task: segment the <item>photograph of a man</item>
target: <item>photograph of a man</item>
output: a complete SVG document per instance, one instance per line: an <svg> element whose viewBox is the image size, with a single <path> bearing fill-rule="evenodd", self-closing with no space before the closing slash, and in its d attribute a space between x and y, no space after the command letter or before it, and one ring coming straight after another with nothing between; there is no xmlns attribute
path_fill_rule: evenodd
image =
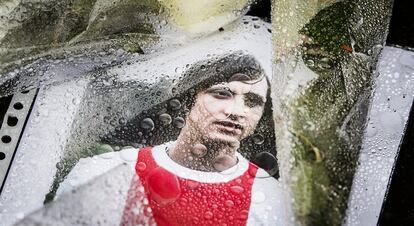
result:
<svg viewBox="0 0 414 226"><path fill-rule="evenodd" d="M209 65L203 65L195 70L190 70L185 74L192 74L183 79L177 87L184 89L194 77L200 80L190 91L180 98L188 110L185 116L185 122L176 140L152 147L138 149L131 148L120 151L120 155L129 155L136 159L131 165L136 173L130 187L123 214L121 225L253 225L283 225L286 209L285 193L276 179L241 155L238 151L243 140L254 134L257 126L267 108L271 110L269 80L258 62L251 55L233 54L219 58ZM74 174L78 178L84 171L89 173L82 179L76 181L86 181L123 162L122 158L94 158L94 162L82 160L78 163L59 188L58 194L69 190L77 185L70 181ZM199 70L207 67L211 68Z"/></svg>

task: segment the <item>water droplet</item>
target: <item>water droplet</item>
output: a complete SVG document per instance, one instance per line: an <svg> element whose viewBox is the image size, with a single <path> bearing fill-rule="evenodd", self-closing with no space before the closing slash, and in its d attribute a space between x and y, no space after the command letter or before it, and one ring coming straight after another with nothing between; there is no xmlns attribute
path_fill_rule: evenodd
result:
<svg viewBox="0 0 414 226"><path fill-rule="evenodd" d="M255 155L254 160L253 162L259 166L261 168L265 170L271 175L275 175L278 171L279 169L276 157L271 153L267 152L262 152ZM267 178L270 175L266 175Z"/></svg>
<svg viewBox="0 0 414 226"><path fill-rule="evenodd" d="M263 144L264 140L264 137L262 135L258 134L254 134L252 137L253 142L256 144Z"/></svg>
<svg viewBox="0 0 414 226"><path fill-rule="evenodd" d="M185 125L185 119L181 117L176 117L173 122L173 125L177 128L183 128Z"/></svg>
<svg viewBox="0 0 414 226"><path fill-rule="evenodd" d="M207 153L207 147L205 145L201 144L195 144L192 149L192 154L193 154L198 157L202 157L206 155Z"/></svg>
<svg viewBox="0 0 414 226"><path fill-rule="evenodd" d="M230 168L235 165L236 165L237 161L237 158L227 155L219 155L221 156L217 156L213 161L213 166L217 171L221 172L226 170Z"/></svg>
<svg viewBox="0 0 414 226"><path fill-rule="evenodd" d="M188 202L189 201L185 198L181 198L180 201L181 206L182 205L186 205Z"/></svg>
<svg viewBox="0 0 414 226"><path fill-rule="evenodd" d="M166 113L164 113L160 115L159 118L160 122L164 125L169 125L172 121L172 119L170 115Z"/></svg>
<svg viewBox="0 0 414 226"><path fill-rule="evenodd" d="M187 188L192 189L194 189L198 187L200 183L196 181L190 180L188 180L186 184Z"/></svg>
<svg viewBox="0 0 414 226"><path fill-rule="evenodd" d="M147 130L151 130L151 131L153 130L155 125L154 124L153 120L150 118L144 118L141 122L140 124L141 128Z"/></svg>
<svg viewBox="0 0 414 226"><path fill-rule="evenodd" d="M197 217L193 217L193 222L194 224L198 224L199 222L199 218Z"/></svg>
<svg viewBox="0 0 414 226"><path fill-rule="evenodd" d="M237 219L242 220L246 220L248 217L248 210L242 210L239 214L237 218Z"/></svg>
<svg viewBox="0 0 414 226"><path fill-rule="evenodd" d="M208 211L204 214L204 218L207 219L212 219L213 217L213 213L209 211Z"/></svg>
<svg viewBox="0 0 414 226"><path fill-rule="evenodd" d="M160 167L159 167L152 170L149 174L147 178L149 189L149 195L155 202L161 206L165 206L174 203L178 199L181 194L180 184L177 177L172 173Z"/></svg>
<svg viewBox="0 0 414 226"><path fill-rule="evenodd" d="M179 110L181 108L181 104L179 100L177 99L173 99L169 101L169 107L173 110Z"/></svg>
<svg viewBox="0 0 414 226"><path fill-rule="evenodd" d="M97 147L97 151L98 149L100 153L104 153L105 154L97 155L98 156L105 159L110 159L114 157L115 155L115 153L113 149L110 145L106 144L102 144Z"/></svg>
<svg viewBox="0 0 414 226"><path fill-rule="evenodd" d="M230 186L230 191L233 193L238 194L242 193L244 191L243 187L239 186L232 186L231 188Z"/></svg>
<svg viewBox="0 0 414 226"><path fill-rule="evenodd" d="M111 119L109 116L104 116L103 119L105 123L109 123Z"/></svg>
<svg viewBox="0 0 414 226"><path fill-rule="evenodd" d="M384 112L380 117L380 123L381 123L384 130L387 131L393 132L398 131L403 127L403 121L400 115L396 112Z"/></svg>
<svg viewBox="0 0 414 226"><path fill-rule="evenodd" d="M119 152L120 158L126 162L135 162L137 159L137 151L135 149L131 151L131 149L124 149Z"/></svg>
<svg viewBox="0 0 414 226"><path fill-rule="evenodd" d="M253 192L252 201L255 203L260 203L264 202L266 198L264 193L262 192L255 192L254 194Z"/></svg>
<svg viewBox="0 0 414 226"><path fill-rule="evenodd" d="M120 126L121 125L125 125L127 121L125 118L120 118L119 121Z"/></svg>
<svg viewBox="0 0 414 226"><path fill-rule="evenodd" d="M138 164L137 162L136 168L137 170L143 172L141 171L145 171L147 166L146 165L144 162L139 162Z"/></svg>
<svg viewBox="0 0 414 226"><path fill-rule="evenodd" d="M233 207L234 206L234 202L231 200L226 200L225 203L226 206L229 207Z"/></svg>
<svg viewBox="0 0 414 226"><path fill-rule="evenodd" d="M366 136L369 137L374 137L377 133L377 128L373 125L369 125L366 130Z"/></svg>

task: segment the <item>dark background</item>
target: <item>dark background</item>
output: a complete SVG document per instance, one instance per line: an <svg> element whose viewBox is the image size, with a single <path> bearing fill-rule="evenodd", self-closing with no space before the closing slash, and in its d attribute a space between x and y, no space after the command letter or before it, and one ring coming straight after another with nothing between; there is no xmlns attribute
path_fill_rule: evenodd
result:
<svg viewBox="0 0 414 226"><path fill-rule="evenodd" d="M410 47L414 48L414 0L394 0L394 4L393 11L390 28L390 32L387 40L387 44L397 45L405 47Z"/></svg>
<svg viewBox="0 0 414 226"><path fill-rule="evenodd" d="M7 96L9 97L4 97L0 98L0 128L1 130L3 120L10 103L12 98L12 96Z"/></svg>
<svg viewBox="0 0 414 226"><path fill-rule="evenodd" d="M262 0L260 1L259 1L251 7L247 14L248 15L256 16L260 17L264 20L268 22L270 22L271 14L271 1L269 0Z"/></svg>

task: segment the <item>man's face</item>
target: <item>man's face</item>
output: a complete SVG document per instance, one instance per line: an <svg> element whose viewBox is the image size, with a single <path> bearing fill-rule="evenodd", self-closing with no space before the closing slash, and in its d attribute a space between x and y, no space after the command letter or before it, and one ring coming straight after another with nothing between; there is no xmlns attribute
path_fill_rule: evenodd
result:
<svg viewBox="0 0 414 226"><path fill-rule="evenodd" d="M266 79L262 78L260 81L246 82L234 81L226 83L217 84L197 94L195 103L190 112L187 119L187 125L191 132L191 135L196 137L201 142L207 142L224 143L231 146L239 147L240 141L253 133L263 113L264 107L266 100L266 95L268 87Z"/></svg>

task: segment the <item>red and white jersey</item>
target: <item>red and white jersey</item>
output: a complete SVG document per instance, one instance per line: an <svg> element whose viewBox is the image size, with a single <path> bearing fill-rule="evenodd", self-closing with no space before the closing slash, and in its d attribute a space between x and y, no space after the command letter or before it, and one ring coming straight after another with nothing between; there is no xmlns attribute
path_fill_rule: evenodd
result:
<svg viewBox="0 0 414 226"><path fill-rule="evenodd" d="M139 149L125 149L117 153L107 153L91 158L81 159L59 188L57 195L68 191L126 162L133 168L135 173L132 178L121 220L120 225L151 225L166 226L205 225L288 225L290 213L288 195L282 188L278 181L237 153L238 163L230 169L220 172L207 172L193 170L180 165L171 159L167 153L167 149L175 143L171 142L160 146Z"/></svg>

